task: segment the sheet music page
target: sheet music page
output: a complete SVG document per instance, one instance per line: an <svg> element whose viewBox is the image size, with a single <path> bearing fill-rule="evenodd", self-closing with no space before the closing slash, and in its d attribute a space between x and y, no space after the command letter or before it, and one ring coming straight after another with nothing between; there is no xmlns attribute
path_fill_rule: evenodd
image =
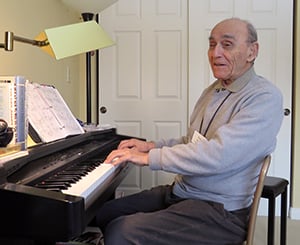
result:
<svg viewBox="0 0 300 245"><path fill-rule="evenodd" d="M75 135L84 133L84 131L72 113L57 89L52 86L47 85L43 85L36 83L28 82L26 87L26 91L28 100L28 117L29 121L40 137L43 142L50 142L55 140L64 138L71 135Z"/></svg>

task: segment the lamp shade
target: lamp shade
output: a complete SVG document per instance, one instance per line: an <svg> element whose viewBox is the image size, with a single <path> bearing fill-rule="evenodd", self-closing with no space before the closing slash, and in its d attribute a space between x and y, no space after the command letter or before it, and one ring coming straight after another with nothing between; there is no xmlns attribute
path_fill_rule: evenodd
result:
<svg viewBox="0 0 300 245"><path fill-rule="evenodd" d="M61 59L67 57L107 47L113 45L114 43L99 24L94 21L88 21L54 28L47 29L43 32L38 35L35 40L41 41L47 39L50 45L45 46L41 48L46 52L57 59Z"/></svg>
<svg viewBox="0 0 300 245"><path fill-rule="evenodd" d="M88 12L95 13L100 13L100 12L116 2L118 1L116 0L62 0L63 3L67 6L71 8L80 13Z"/></svg>

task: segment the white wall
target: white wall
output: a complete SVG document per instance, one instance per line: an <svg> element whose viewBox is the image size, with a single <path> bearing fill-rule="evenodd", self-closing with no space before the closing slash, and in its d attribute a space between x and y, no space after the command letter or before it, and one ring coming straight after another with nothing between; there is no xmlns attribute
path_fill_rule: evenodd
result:
<svg viewBox="0 0 300 245"><path fill-rule="evenodd" d="M83 72L80 72L80 67L84 67L85 55L76 56L64 59L58 61L49 56L38 48L26 44L14 42L14 52L8 52L0 48L0 75L22 75L32 81L48 84L56 86L68 104L75 116L85 119L83 115L85 115L84 109L84 87L86 85L79 82L83 80L81 77ZM78 14L70 11L62 4L60 0L0 0L0 43L3 43L5 31L12 31L16 35L29 38L33 38L39 34L43 29L64 25L75 23L81 21ZM67 70L70 70L70 81L67 81Z"/></svg>

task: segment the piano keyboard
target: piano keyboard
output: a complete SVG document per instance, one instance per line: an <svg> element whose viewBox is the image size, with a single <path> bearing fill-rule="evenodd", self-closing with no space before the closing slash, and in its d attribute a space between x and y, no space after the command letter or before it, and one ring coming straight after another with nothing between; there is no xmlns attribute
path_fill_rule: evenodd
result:
<svg viewBox="0 0 300 245"><path fill-rule="evenodd" d="M95 196L95 193L97 193L97 187L101 186L102 183L114 172L115 168L115 166L111 164L108 164L102 163L91 172L90 172L79 180L78 182L73 183L70 187L65 190L62 190L63 193L66 194L83 197L85 200L85 204L86 208L91 204Z"/></svg>
<svg viewBox="0 0 300 245"><path fill-rule="evenodd" d="M59 191L65 194L70 195L83 197L85 200L85 209L87 209L97 197L97 191L99 186L100 186L113 174L117 167L111 164L102 163L102 161L98 159L92 159L90 160L84 161L71 166L51 176L35 185L36 187L46 189L52 191Z"/></svg>

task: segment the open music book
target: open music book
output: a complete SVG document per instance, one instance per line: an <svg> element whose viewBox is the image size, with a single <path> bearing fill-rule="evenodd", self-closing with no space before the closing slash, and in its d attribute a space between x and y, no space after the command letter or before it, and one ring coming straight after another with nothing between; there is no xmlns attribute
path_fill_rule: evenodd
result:
<svg viewBox="0 0 300 245"><path fill-rule="evenodd" d="M65 138L72 135L76 135L84 133L84 129L80 125L76 118L74 116L66 103L62 97L59 92L55 87L48 85L44 85L36 83L31 82L27 82L26 87L26 91L28 103L28 110L29 132L30 135L35 134L39 137L42 142L46 143Z"/></svg>

